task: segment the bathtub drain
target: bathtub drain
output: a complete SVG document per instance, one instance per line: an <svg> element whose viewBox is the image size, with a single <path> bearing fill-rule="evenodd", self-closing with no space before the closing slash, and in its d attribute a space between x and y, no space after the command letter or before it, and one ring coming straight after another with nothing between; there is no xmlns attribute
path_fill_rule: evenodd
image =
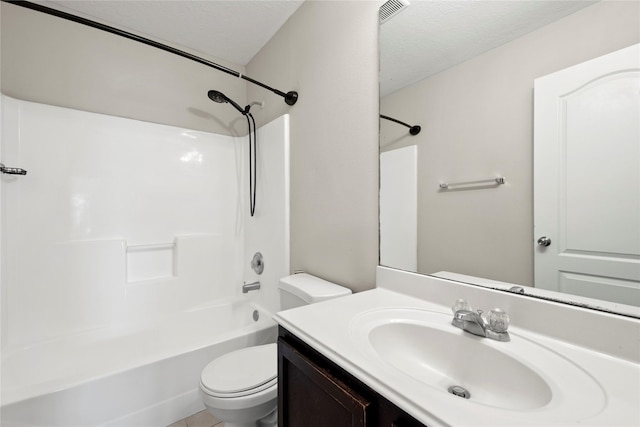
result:
<svg viewBox="0 0 640 427"><path fill-rule="evenodd" d="M466 398L464 399L469 399L471 395L464 387L453 385L455 386L451 386L448 388L448 392L456 396Z"/></svg>
<svg viewBox="0 0 640 427"><path fill-rule="evenodd" d="M254 321L258 321L259 318L259 314L258 310L254 310L252 316Z"/></svg>

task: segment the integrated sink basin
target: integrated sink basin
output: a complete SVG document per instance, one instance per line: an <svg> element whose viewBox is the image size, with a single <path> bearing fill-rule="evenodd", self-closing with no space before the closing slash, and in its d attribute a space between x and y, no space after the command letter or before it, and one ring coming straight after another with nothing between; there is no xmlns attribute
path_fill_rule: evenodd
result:
<svg viewBox="0 0 640 427"><path fill-rule="evenodd" d="M598 383L584 370L564 357L519 333L511 331L511 342L500 342L473 335L451 325L452 315L433 311L404 308L390 308L368 311L354 317L350 324L349 332L356 346L368 357L376 359L385 370L399 381L413 386L438 390L461 402L509 411L553 412L555 419L573 418L579 413L581 418L591 416L601 411L606 403L604 392Z"/></svg>
<svg viewBox="0 0 640 427"><path fill-rule="evenodd" d="M451 386L463 387L470 394L469 398L476 402L509 409L534 409L548 404L552 397L551 389L544 379L534 371L511 356L491 346L479 342L482 338L462 336L454 330L446 331L419 324L399 321L380 325L372 329L369 334L370 345L384 361L405 374L432 387L448 391Z"/></svg>

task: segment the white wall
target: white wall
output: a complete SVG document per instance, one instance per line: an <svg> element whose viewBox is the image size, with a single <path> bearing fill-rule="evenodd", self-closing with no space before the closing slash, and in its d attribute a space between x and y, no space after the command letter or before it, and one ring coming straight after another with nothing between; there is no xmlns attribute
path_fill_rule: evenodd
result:
<svg viewBox="0 0 640 427"><path fill-rule="evenodd" d="M381 144L384 151L412 144L419 144L419 271L427 273L443 270L527 285L533 285L533 250L535 245L533 233L532 161L533 121L533 79L630 45L640 41L640 2L603 1L464 63L387 96L381 101L381 112L422 126L422 132L416 136L408 136L405 128L384 121L381 125ZM506 177L507 184L494 189L438 192L438 183L488 178L501 175Z"/></svg>
<svg viewBox="0 0 640 427"><path fill-rule="evenodd" d="M247 74L285 91L298 90L300 97L296 105L289 107L280 99L266 98L262 89L248 86L248 99L263 99L267 101L264 109L255 113L261 123L288 110L291 120L291 270L300 270L349 287L356 291L373 287L375 282L375 268L378 262L378 9L382 1L325 1L307 0L247 66Z"/></svg>

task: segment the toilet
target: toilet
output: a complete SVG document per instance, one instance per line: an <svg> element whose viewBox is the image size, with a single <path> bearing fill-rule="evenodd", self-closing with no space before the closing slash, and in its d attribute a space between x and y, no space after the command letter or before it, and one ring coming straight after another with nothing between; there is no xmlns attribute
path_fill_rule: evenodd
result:
<svg viewBox="0 0 640 427"><path fill-rule="evenodd" d="M211 361L202 371L200 385L200 396L207 410L218 419L224 422L225 427L273 427L277 425L277 344L271 344L249 347L230 352ZM281 310L285 310L351 294L349 289L305 273L301 273L282 278L279 283Z"/></svg>

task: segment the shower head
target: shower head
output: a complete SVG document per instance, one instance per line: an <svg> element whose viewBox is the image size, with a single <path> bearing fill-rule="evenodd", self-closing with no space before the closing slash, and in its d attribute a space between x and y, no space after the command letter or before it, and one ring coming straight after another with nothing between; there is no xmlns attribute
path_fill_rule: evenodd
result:
<svg viewBox="0 0 640 427"><path fill-rule="evenodd" d="M248 114L250 107L249 105L243 109L235 102L222 93L218 91L214 90L208 90L208 97L213 101L219 103L229 103L242 114L244 115Z"/></svg>
<svg viewBox="0 0 640 427"><path fill-rule="evenodd" d="M226 96L220 92L218 91L213 90L209 90L208 93L208 97L213 101L219 103L224 103L228 102Z"/></svg>

